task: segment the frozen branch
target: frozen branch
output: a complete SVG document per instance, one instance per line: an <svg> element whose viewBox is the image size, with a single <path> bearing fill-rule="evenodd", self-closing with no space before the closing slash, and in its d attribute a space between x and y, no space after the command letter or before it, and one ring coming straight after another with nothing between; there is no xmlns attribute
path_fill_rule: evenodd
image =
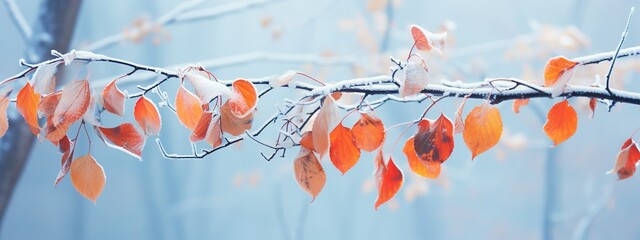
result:
<svg viewBox="0 0 640 240"><path fill-rule="evenodd" d="M153 22L153 25L163 27L169 26L173 24L208 19L213 19L264 5L280 0L258 0L236 1L220 6L195 10L193 10L204 2L203 0L191 0L182 3L172 9L173 10L160 17ZM82 48L82 50L91 51L100 51L127 40L126 34L123 31L106 37Z"/></svg>
<svg viewBox="0 0 640 240"><path fill-rule="evenodd" d="M634 7L632 7L630 11L626 25L624 30L622 33L621 38L613 56L608 72L606 76L606 89L610 94L614 94L610 91L610 77L615 63L623 43L628 33L629 26L632 18L633 17Z"/></svg>
<svg viewBox="0 0 640 240"><path fill-rule="evenodd" d="M4 0L5 5L11 17L19 31L24 40L28 40L30 39L32 35L32 31L31 27L27 22L22 14L22 13L17 5L14 0Z"/></svg>

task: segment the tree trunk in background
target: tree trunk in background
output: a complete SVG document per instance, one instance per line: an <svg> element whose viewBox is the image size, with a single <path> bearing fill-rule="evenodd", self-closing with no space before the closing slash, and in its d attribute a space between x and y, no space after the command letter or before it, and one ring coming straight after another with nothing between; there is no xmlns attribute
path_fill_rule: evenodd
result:
<svg viewBox="0 0 640 240"><path fill-rule="evenodd" d="M67 52L71 41L81 1L82 0L43 0L40 6L36 23L33 28L33 34L27 45L26 58L28 62L40 62L52 58L51 51L53 49L62 52ZM9 115L14 117L9 119L10 128L4 137L0 141L0 226L2 226L2 222L10 201L14 188L21 173L30 154L35 137L15 109L9 109L15 113ZM58 86L64 85L64 82L59 82Z"/></svg>

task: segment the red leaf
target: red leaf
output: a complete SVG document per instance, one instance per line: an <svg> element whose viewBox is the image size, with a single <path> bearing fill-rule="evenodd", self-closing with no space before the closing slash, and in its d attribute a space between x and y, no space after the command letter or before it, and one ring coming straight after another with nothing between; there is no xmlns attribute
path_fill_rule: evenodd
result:
<svg viewBox="0 0 640 240"><path fill-rule="evenodd" d="M106 176L102 167L91 155L87 154L87 155L74 159L71 165L71 173L70 177L73 184L77 191L82 195L95 203L102 191L106 182Z"/></svg>
<svg viewBox="0 0 640 240"><path fill-rule="evenodd" d="M520 111L520 107L527 105L529 103L529 99L527 98L525 99L517 99L513 101L513 103L512 108L513 110L517 115Z"/></svg>
<svg viewBox="0 0 640 240"><path fill-rule="evenodd" d="M475 107L467 116L465 120L465 127L463 132L463 136L465 143L472 153L472 160L478 155L488 150L497 144L502 134L503 127L499 110L496 107L492 106L486 102L479 106Z"/></svg>
<svg viewBox="0 0 640 240"><path fill-rule="evenodd" d="M139 133L133 124L129 123L125 123L113 128L97 127L101 136L103 136L110 141L112 145L105 142L108 146L116 148L130 154L135 157L141 160L142 149L143 149L146 140L144 136Z"/></svg>
<svg viewBox="0 0 640 240"><path fill-rule="evenodd" d="M71 165L74 155L75 148L74 147L74 143L70 141L69 140L67 136L65 135L59 142L60 151L64 154L63 155L61 159L61 167L54 183L54 187L66 176L70 169Z"/></svg>
<svg viewBox="0 0 640 240"><path fill-rule="evenodd" d="M373 111L368 113L361 113L361 117L354 125L352 131L355 141L357 147L365 151L371 152L379 148L383 144L385 137L385 131L384 126L381 120L374 115Z"/></svg>
<svg viewBox="0 0 640 240"><path fill-rule="evenodd" d="M242 134L247 130L251 128L253 120L253 112L243 118L238 118L231 112L228 101L220 107L220 118L222 131L230 134L234 136L238 136Z"/></svg>
<svg viewBox="0 0 640 240"><path fill-rule="evenodd" d="M544 126L544 130L547 135L553 141L555 146L568 139L574 134L577 128L577 114L573 107L569 105L568 100L563 100L565 101L559 102L552 107L548 113L547 117L547 121Z"/></svg>
<svg viewBox="0 0 640 240"><path fill-rule="evenodd" d="M330 157L331 161L338 170L340 170L343 175L358 162L361 152L356 146L354 138L350 128L345 127L340 123L330 134Z"/></svg>
<svg viewBox="0 0 640 240"><path fill-rule="evenodd" d="M320 163L313 152L307 148L301 147L300 152L294 161L294 173L296 180L298 184L301 188L312 196L312 203L324 186L326 181L326 176L325 172Z"/></svg>
<svg viewBox="0 0 640 240"><path fill-rule="evenodd" d="M589 105L589 107L591 111L591 113L589 117L592 118L593 118L595 114L595 110L597 105L597 99L595 98L590 98Z"/></svg>
<svg viewBox="0 0 640 240"><path fill-rule="evenodd" d="M89 82L85 79L80 81L74 81L69 84L63 89L62 94L53 115L53 119L52 120L53 126L65 125L69 125L82 118L84 114L87 110L91 99L90 95Z"/></svg>
<svg viewBox="0 0 640 240"><path fill-rule="evenodd" d="M222 143L222 136L221 121L219 115L212 120L212 121L207 130L205 137L205 141L209 144L214 148L219 147Z"/></svg>
<svg viewBox="0 0 640 240"><path fill-rule="evenodd" d="M413 172L421 176L426 178L430 178L434 179L438 177L441 171L441 164L435 161L422 161L417 155L414 149L414 137L410 137L406 142L403 149L403 152L407 158L410 167Z"/></svg>
<svg viewBox="0 0 640 240"><path fill-rule="evenodd" d="M111 83L106 86L102 93L103 106L107 111L120 116L124 116L125 106L125 96L123 92L117 87L116 82L119 79L114 79Z"/></svg>
<svg viewBox="0 0 640 240"><path fill-rule="evenodd" d="M415 47L420 50L425 51L429 51L434 47L440 54L444 51L446 40L447 32L435 34L421 28L421 27L412 24L411 29L411 33L413 37L415 43Z"/></svg>
<svg viewBox="0 0 640 240"><path fill-rule="evenodd" d="M618 154L616 162L614 168L607 173L617 172L620 181L621 180L633 176L636 170L636 166L640 158L640 151L637 146L635 142L630 138L622 145L620 152Z"/></svg>
<svg viewBox="0 0 640 240"><path fill-rule="evenodd" d="M214 112L209 111L205 111L201 116L198 122L194 128L192 133L189 139L190 139L191 142L196 142L205 139L208 130L212 119L213 113Z"/></svg>
<svg viewBox="0 0 640 240"><path fill-rule="evenodd" d="M40 127L38 123L38 118L37 113L38 107L40 100L40 94L36 94L30 82L27 82L25 86L18 92L16 99L16 108L24 118L26 122L30 127L31 130L34 135L39 135Z"/></svg>
<svg viewBox="0 0 640 240"><path fill-rule="evenodd" d="M138 99L134 107L134 116L136 121L142 128L144 132L147 136L158 135L160 131L162 123L160 115L156 106L143 95L143 96Z"/></svg>
<svg viewBox="0 0 640 240"><path fill-rule="evenodd" d="M383 155L381 149L376 157L377 172L376 177L378 184L378 197L375 204L375 209L389 200L396 194L401 187L403 183L403 176L402 172L397 167L391 158L389 160L386 166L384 164Z"/></svg>
<svg viewBox="0 0 640 240"><path fill-rule="evenodd" d="M176 105L175 103L176 112L181 123L186 127L191 130L195 127L201 116L203 111L202 107L199 100L197 96L190 92L181 85L176 95Z"/></svg>
<svg viewBox="0 0 640 240"><path fill-rule="evenodd" d="M427 162L433 162L442 163L448 159L453 151L454 146L453 135L453 125L450 119L449 119L443 114L434 122L432 124L427 120L421 120L418 125L419 127L418 133L414 136L414 149L420 159L421 159L423 164L427 164Z"/></svg>
<svg viewBox="0 0 640 240"><path fill-rule="evenodd" d="M248 81L244 79L238 79L233 82L233 91L231 96L228 101L231 112L238 118L243 118L247 116L252 113L256 106L258 98L256 89L252 82Z"/></svg>

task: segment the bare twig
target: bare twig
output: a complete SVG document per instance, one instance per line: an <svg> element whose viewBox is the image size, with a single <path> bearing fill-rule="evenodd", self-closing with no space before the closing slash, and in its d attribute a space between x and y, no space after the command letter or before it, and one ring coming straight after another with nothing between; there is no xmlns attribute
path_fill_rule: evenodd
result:
<svg viewBox="0 0 640 240"><path fill-rule="evenodd" d="M11 17L19 31L24 40L27 41L31 38L32 34L32 30L30 25L28 24L14 0L4 0L5 5Z"/></svg>
<svg viewBox="0 0 640 240"><path fill-rule="evenodd" d="M635 8L633 6L630 11L624 31L622 33L621 38L613 56L608 72L606 76L606 89L609 93L609 94L613 95L613 93L610 89L610 77L615 63L619 53L622 45L628 33L628 31L633 14Z"/></svg>

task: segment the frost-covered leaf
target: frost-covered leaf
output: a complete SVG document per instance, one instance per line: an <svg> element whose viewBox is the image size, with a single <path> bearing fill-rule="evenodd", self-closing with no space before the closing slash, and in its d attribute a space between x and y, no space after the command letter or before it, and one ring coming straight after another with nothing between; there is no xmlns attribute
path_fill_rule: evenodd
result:
<svg viewBox="0 0 640 240"><path fill-rule="evenodd" d="M378 188L378 197L375 203L375 209L377 210L379 206L383 204L392 198L398 192L402 185L404 180L402 171L398 168L392 159L390 158L387 164L385 165L383 158L382 150L380 150L377 155L375 160L376 170L376 180Z"/></svg>
<svg viewBox="0 0 640 240"><path fill-rule="evenodd" d="M279 76L271 78L269 81L269 85L272 87L280 87L289 84L293 79L297 73L297 71L290 70Z"/></svg>
<svg viewBox="0 0 640 240"><path fill-rule="evenodd" d="M416 25L411 25L411 33L413 37L415 43L415 47L420 50L429 52L432 49L437 49L438 53L442 54L444 50L446 43L447 32L439 33L435 34L428 31Z"/></svg>
<svg viewBox="0 0 640 240"><path fill-rule="evenodd" d="M190 136L189 140L192 142L196 142L205 139L208 130L212 119L213 113L214 112L209 111L205 111L201 116L198 122L194 128Z"/></svg>
<svg viewBox="0 0 640 240"><path fill-rule="evenodd" d="M71 172L70 177L73 184L76 189L81 195L95 203L104 188L106 181L106 177L103 167L89 154L72 160L70 171Z"/></svg>
<svg viewBox="0 0 640 240"><path fill-rule="evenodd" d="M145 137L141 134L138 131L133 124L129 123L125 123L116 127L110 128L101 127L97 127L100 138L104 137L112 143L110 144L102 139L108 146L121 150L141 160L141 156L145 143Z"/></svg>
<svg viewBox="0 0 640 240"><path fill-rule="evenodd" d="M8 129L9 125L7 114L7 109L10 102L10 100L6 97L0 97L0 137L3 137L6 133Z"/></svg>
<svg viewBox="0 0 640 240"><path fill-rule="evenodd" d="M353 134L351 130L340 123L333 130L330 134L330 149L329 149L331 161L334 165L343 175L357 163L360 157L361 152L359 148L356 147L355 140Z"/></svg>
<svg viewBox="0 0 640 240"><path fill-rule="evenodd" d="M401 97L407 97L415 95L420 93L428 83L429 77L429 73L424 61L416 62L418 61L408 61L404 69L404 80L400 84L400 88L399 93Z"/></svg>
<svg viewBox="0 0 640 240"><path fill-rule="evenodd" d="M309 193L312 197L312 203L324 186L326 181L326 175L324 170L319 161L313 152L307 148L301 147L300 152L294 161L294 175L296 180L298 184L305 192Z"/></svg>
<svg viewBox="0 0 640 240"><path fill-rule="evenodd" d="M312 131L312 135L314 147L314 151L319 154L320 158L324 156L329 148L329 136L330 132L334 129L337 124L339 119L337 107L334 100L331 96L327 96L323 102L321 109L319 110L315 119L313 123Z"/></svg>
<svg viewBox="0 0 640 240"><path fill-rule="evenodd" d="M463 133L463 138L467 147L471 150L473 159L480 154L488 150L497 144L502 134L503 126L499 110L496 107L492 106L486 102L481 105L474 108L472 110L467 116L465 120L465 127Z"/></svg>
<svg viewBox="0 0 640 240"><path fill-rule="evenodd" d="M635 142L630 138L624 142L619 153L618 154L616 162L613 169L606 173L609 174L616 172L620 180L625 179L632 176L636 172L636 167L640 159L640 151L637 146Z"/></svg>
<svg viewBox="0 0 640 240"><path fill-rule="evenodd" d="M202 76L195 73L185 73L185 79L192 84L194 90L201 104L205 104L210 102L214 98L220 96L230 96L231 90L225 85L216 81L207 78Z"/></svg>
<svg viewBox="0 0 640 240"><path fill-rule="evenodd" d="M117 87L116 82L119 79L114 79L111 83L106 86L102 93L102 104L106 111L110 112L117 115L122 116L124 115L125 107L125 94Z"/></svg>
<svg viewBox="0 0 640 240"><path fill-rule="evenodd" d="M52 122L54 126L63 125L69 125L82 118L84 114L87 110L91 99L89 84L88 80L82 80L78 81L74 81L70 83L62 90L62 94L53 115Z"/></svg>
<svg viewBox="0 0 640 240"><path fill-rule="evenodd" d="M385 131L383 123L372 111L367 113L361 113L361 117L353 126L352 130L356 145L360 149L366 151L371 152L379 148L383 144L385 137Z"/></svg>
<svg viewBox="0 0 640 240"><path fill-rule="evenodd" d="M134 109L134 117L136 121L141 127L146 135L149 136L158 135L160 131L162 123L160 115L157 108L154 103L150 101L143 95L136 102Z"/></svg>
<svg viewBox="0 0 640 240"><path fill-rule="evenodd" d="M257 104L258 98L257 91L253 83L247 80L243 79L236 79L232 85L232 93L228 101L229 107L231 111L235 116L239 118L243 118L247 116L252 113L255 108Z"/></svg>
<svg viewBox="0 0 640 240"><path fill-rule="evenodd" d="M27 82L23 88L18 92L16 99L16 107L20 114L24 117L25 121L30 127L31 130L34 135L39 135L40 127L38 123L38 117L37 112L38 106L40 102L40 95L35 92L30 82Z"/></svg>
<svg viewBox="0 0 640 240"><path fill-rule="evenodd" d="M438 177L441 171L441 164L436 161L422 161L418 156L415 150L414 143L414 137L410 137L406 142L403 148L403 152L407 158L410 168L413 172L421 176L426 178L430 178L434 179Z"/></svg>
<svg viewBox="0 0 640 240"><path fill-rule="evenodd" d="M202 107L198 98L192 93L186 89L181 85L176 95L175 105L176 113L181 123L186 127L191 130L195 127L201 116L203 111Z"/></svg>
<svg viewBox="0 0 640 240"><path fill-rule="evenodd" d="M418 131L414 137L414 150L424 165L430 162L442 163L447 160L453 151L454 147L453 130L453 125L450 119L443 114L435 121L421 120L418 125Z"/></svg>
<svg viewBox="0 0 640 240"><path fill-rule="evenodd" d="M561 56L550 59L546 64L544 71L545 87L552 87L552 97L556 97L561 95L564 91L565 87L573 76L576 67L579 63L567 59Z"/></svg>
<svg viewBox="0 0 640 240"><path fill-rule="evenodd" d="M553 106L548 113L547 117L547 121L544 126L544 130L547 135L554 143L555 146L566 140L570 138L575 132L577 128L577 113L571 105L570 106L567 99L563 101L558 103Z"/></svg>
<svg viewBox="0 0 640 240"><path fill-rule="evenodd" d="M242 134L247 130L251 128L253 121L253 112L247 116L243 118L238 118L231 112L228 101L220 108L220 118L222 131L230 134L234 136L238 136Z"/></svg>
<svg viewBox="0 0 640 240"><path fill-rule="evenodd" d="M57 70L57 66L61 63L56 62L54 63L44 64L38 67L35 71L32 77L33 86L36 93L43 94L48 94L54 91L56 84L56 80L55 75Z"/></svg>
<svg viewBox="0 0 640 240"><path fill-rule="evenodd" d="M205 141L214 148L219 147L222 143L222 133L220 116L219 115L214 117L209 126L206 133L205 137Z"/></svg>

